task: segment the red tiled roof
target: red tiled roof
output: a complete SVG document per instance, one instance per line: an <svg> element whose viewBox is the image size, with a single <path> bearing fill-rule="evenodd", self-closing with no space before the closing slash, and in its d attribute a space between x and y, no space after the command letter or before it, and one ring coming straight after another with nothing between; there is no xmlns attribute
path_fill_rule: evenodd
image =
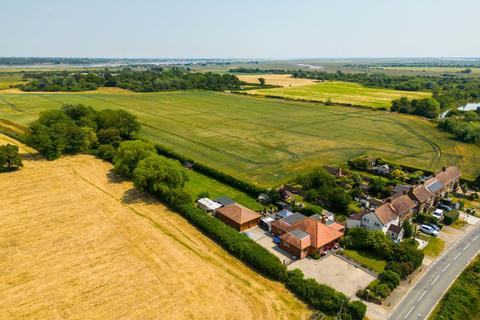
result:
<svg viewBox="0 0 480 320"><path fill-rule="evenodd" d="M280 238L288 243L292 246L293 246L302 250L308 248L311 244L311 237L312 236L308 235L300 239L290 232L286 233L284 233Z"/></svg>
<svg viewBox="0 0 480 320"><path fill-rule="evenodd" d="M333 228L315 219L308 218L303 220L296 225L296 228L304 231L310 234L311 238L311 245L318 249L329 243L338 239L343 236L344 233Z"/></svg>
<svg viewBox="0 0 480 320"><path fill-rule="evenodd" d="M393 220L398 216L396 212L395 213L395 208L388 202L387 202L382 205L378 207L374 210L376 215L382 223L382 224L386 224Z"/></svg>
<svg viewBox="0 0 480 320"><path fill-rule="evenodd" d="M243 224L245 223L261 217L258 213L256 213L249 209L244 207L237 203L235 203L230 205L222 207L217 210L217 214L219 213L225 216L239 224Z"/></svg>
<svg viewBox="0 0 480 320"><path fill-rule="evenodd" d="M433 195L425 186L424 184L421 184L416 186L412 189L412 193L415 199L417 200L421 203L423 203L430 199Z"/></svg>
<svg viewBox="0 0 480 320"><path fill-rule="evenodd" d="M449 166L435 175L436 179L441 182L444 186L448 185L456 179L460 177L461 174L459 169L453 166Z"/></svg>

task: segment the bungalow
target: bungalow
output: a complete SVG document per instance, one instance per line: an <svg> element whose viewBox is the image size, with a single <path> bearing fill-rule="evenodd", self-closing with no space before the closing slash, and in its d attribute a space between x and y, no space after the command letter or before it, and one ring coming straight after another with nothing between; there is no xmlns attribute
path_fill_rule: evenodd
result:
<svg viewBox="0 0 480 320"><path fill-rule="evenodd" d="M280 236L280 248L288 252L297 258L302 259L309 255L323 252L335 246L340 238L344 235L344 231L339 231L339 229L343 230L343 226L337 223L327 225L320 220L309 217L297 222L294 226L294 229L285 233Z"/></svg>
<svg viewBox="0 0 480 320"><path fill-rule="evenodd" d="M249 209L237 203L232 203L234 204L227 205L217 209L216 213L216 217L225 223L229 225L235 229L239 231L243 231L251 228L258 225L260 218L260 214L256 213Z"/></svg>

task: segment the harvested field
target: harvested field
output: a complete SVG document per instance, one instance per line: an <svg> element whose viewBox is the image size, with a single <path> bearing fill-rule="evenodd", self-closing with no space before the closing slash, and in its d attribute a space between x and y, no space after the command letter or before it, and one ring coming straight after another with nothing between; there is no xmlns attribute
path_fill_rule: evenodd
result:
<svg viewBox="0 0 480 320"><path fill-rule="evenodd" d="M86 154L49 162L42 160L25 162L24 169L0 175L0 257L0 319L9 319L198 319L307 319L310 312L280 284L265 279L233 258L175 213L169 211L155 200L136 191L130 182L119 180L111 171L111 165Z"/></svg>
<svg viewBox="0 0 480 320"><path fill-rule="evenodd" d="M258 83L258 78L263 78L266 80L266 84L271 85L286 87L291 87L302 86L315 83L315 80L308 79L294 78L289 74L250 74L246 75L240 74L235 75L241 80L251 83Z"/></svg>
<svg viewBox="0 0 480 320"><path fill-rule="evenodd" d="M373 88L365 87L357 83L334 81L327 81L303 86L297 86L293 88L277 88L249 90L247 92L253 94L274 96L296 100L303 100L325 102L329 100L334 103L346 104L371 107L375 107L390 108L392 100L402 97L407 97L411 99L418 99L431 96L431 93L425 92L416 92L395 90L379 88Z"/></svg>
<svg viewBox="0 0 480 320"><path fill-rule="evenodd" d="M197 90L151 93L42 93L0 94L0 118L19 124L25 125L37 118L41 111L59 108L64 104L80 104L89 105L97 109L124 109L136 115L142 124L141 137L160 144L195 160L240 178L268 187L278 184L293 176L318 166L340 164L353 157L365 154L382 157L391 161L426 169L439 169L445 165L457 165L465 177L474 178L480 173L480 146L454 141L451 135L435 128L435 124L421 117L392 113L372 111L362 108L327 106L316 103L306 103Z"/></svg>

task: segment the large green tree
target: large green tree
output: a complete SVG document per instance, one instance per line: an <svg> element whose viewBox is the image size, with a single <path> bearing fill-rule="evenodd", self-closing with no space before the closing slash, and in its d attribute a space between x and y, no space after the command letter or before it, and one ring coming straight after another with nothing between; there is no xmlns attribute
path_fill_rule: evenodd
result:
<svg viewBox="0 0 480 320"><path fill-rule="evenodd" d="M170 202L171 198L174 197L181 192L185 184L189 178L187 170L182 167L178 161L174 160L152 153L147 157L140 161L133 174L134 182L135 186L143 190L147 190L157 195L161 198Z"/></svg>
<svg viewBox="0 0 480 320"><path fill-rule="evenodd" d="M133 176L133 172L141 160L155 153L156 150L152 144L139 140L134 140L130 141L125 141L121 143L116 153L114 160L114 167L116 172L121 175L129 178Z"/></svg>
<svg viewBox="0 0 480 320"><path fill-rule="evenodd" d="M0 146L0 171L9 171L23 166L21 158L19 154L19 150L18 146L7 144L8 145L4 145Z"/></svg>

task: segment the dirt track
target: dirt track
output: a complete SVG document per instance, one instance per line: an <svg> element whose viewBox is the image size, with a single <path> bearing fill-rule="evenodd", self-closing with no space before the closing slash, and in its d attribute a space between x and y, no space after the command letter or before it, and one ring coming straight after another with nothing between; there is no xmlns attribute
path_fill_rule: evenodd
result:
<svg viewBox="0 0 480 320"><path fill-rule="evenodd" d="M0 318L71 319L120 319L306 319L310 312L283 287L258 275L233 258L194 228L176 213L169 212L164 206L133 189L130 182L119 180L111 171L111 165L89 156L75 156L49 162L43 160L25 161L25 167L20 171L0 174L0 292Z"/></svg>

